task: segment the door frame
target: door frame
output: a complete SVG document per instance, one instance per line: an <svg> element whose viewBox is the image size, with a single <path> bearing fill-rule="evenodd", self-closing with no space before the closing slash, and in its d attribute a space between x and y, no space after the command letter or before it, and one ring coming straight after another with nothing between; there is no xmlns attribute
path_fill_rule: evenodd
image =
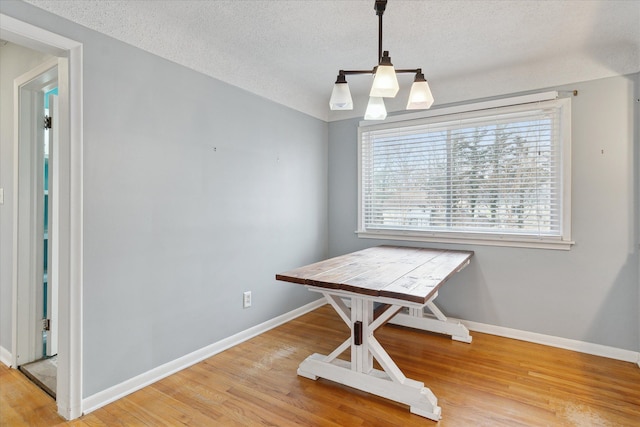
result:
<svg viewBox="0 0 640 427"><path fill-rule="evenodd" d="M82 415L82 298L83 276L83 115L83 44L0 13L0 38L40 52L48 53L58 57L59 119L59 188L57 193L59 205L58 220L59 232L58 237L59 315L57 401L58 413L66 419L75 419ZM15 368L16 357L15 338L16 333L17 287L17 208L18 198L17 189L18 167L17 151L14 155L14 180L13 286L14 290L12 330L12 363ZM14 133L18 128L15 123L18 119L14 116Z"/></svg>

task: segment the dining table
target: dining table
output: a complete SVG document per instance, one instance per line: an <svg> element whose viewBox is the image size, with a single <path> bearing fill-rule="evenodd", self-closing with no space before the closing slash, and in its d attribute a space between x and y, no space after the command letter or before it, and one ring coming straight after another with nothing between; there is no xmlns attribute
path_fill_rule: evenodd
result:
<svg viewBox="0 0 640 427"><path fill-rule="evenodd" d="M300 363L296 374L313 380L323 378L394 401L407 405L412 413L437 421L441 418L441 408L434 393L420 381L407 378L375 337L374 332L387 323L449 335L452 339L471 344L472 338L467 328L457 320L447 318L434 302L442 285L450 278L469 264L474 253L469 251L384 245L356 251L301 267L276 275L277 280L306 286L311 291L320 293L350 329L350 336L329 355L314 353ZM338 357L350 349L350 360L344 360ZM373 367L375 359L382 370Z"/></svg>

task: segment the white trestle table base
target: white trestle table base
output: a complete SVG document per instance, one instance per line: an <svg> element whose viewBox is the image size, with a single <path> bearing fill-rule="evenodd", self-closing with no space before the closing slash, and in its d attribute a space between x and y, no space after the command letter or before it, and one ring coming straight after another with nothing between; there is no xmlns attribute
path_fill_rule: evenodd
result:
<svg viewBox="0 0 640 427"><path fill-rule="evenodd" d="M387 322L399 325L450 335L452 339L468 343L472 340L468 330L462 325L446 318L433 302L437 295L437 289L453 274L467 265L474 252L381 246L334 258L277 275L276 279L306 285L309 290L321 293L350 329L350 337L328 355L314 354L306 358L299 366L297 374L313 380L323 378L391 400L407 405L412 413L437 421L441 418L441 409L433 392L422 383L406 377L374 336L374 332ZM350 348L350 362L338 359L340 355ZM372 366L374 358L384 370L376 369ZM432 314L425 314L425 308L429 309Z"/></svg>

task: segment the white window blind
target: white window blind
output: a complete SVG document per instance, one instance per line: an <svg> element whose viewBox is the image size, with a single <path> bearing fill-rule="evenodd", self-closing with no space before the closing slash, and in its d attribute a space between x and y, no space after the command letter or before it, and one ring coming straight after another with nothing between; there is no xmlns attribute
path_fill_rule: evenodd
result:
<svg viewBox="0 0 640 427"><path fill-rule="evenodd" d="M387 238L397 232L402 236L456 236L514 240L525 239L567 240L568 218L565 214L567 177L566 126L562 102L550 101L363 127L359 129L360 157L360 233L385 233Z"/></svg>

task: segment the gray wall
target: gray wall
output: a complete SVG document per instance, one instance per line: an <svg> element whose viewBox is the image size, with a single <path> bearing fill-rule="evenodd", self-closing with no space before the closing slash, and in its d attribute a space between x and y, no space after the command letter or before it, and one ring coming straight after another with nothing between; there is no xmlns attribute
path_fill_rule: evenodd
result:
<svg viewBox="0 0 640 427"><path fill-rule="evenodd" d="M0 205L0 346L11 352L12 316L12 290L13 248L12 244L13 228L13 158L14 154L13 145L13 126L14 114L13 89L14 79L27 72L52 57L44 54L10 43L0 45L0 187L4 188L4 204Z"/></svg>
<svg viewBox="0 0 640 427"><path fill-rule="evenodd" d="M253 95L22 3L2 2L1 12L83 43L84 57L84 157L83 396L87 397L155 367L296 308L317 298L302 287L274 281L275 273L324 258L328 251L327 186L328 124ZM2 312L10 308L10 283L3 280L0 285ZM242 309L242 291L253 291L253 308ZM11 176L11 160L3 155L2 164L3 176ZM10 350L10 338L2 325L0 344ZM8 228L3 217L2 230Z"/></svg>
<svg viewBox="0 0 640 427"><path fill-rule="evenodd" d="M640 79L638 74L574 84L554 89L579 91L579 96L572 98L572 178L573 182L572 201L574 247L567 251L464 245L436 245L445 248L475 250L475 256L470 266L452 278L440 293L439 304L446 314L468 320L583 341L636 351L640 350L638 315L639 308L638 189L638 142L634 140L634 129L639 126L638 114L640 109L634 98ZM403 242L360 239L354 234L357 226L357 119L329 123L329 254L334 256L381 243L404 244Z"/></svg>

